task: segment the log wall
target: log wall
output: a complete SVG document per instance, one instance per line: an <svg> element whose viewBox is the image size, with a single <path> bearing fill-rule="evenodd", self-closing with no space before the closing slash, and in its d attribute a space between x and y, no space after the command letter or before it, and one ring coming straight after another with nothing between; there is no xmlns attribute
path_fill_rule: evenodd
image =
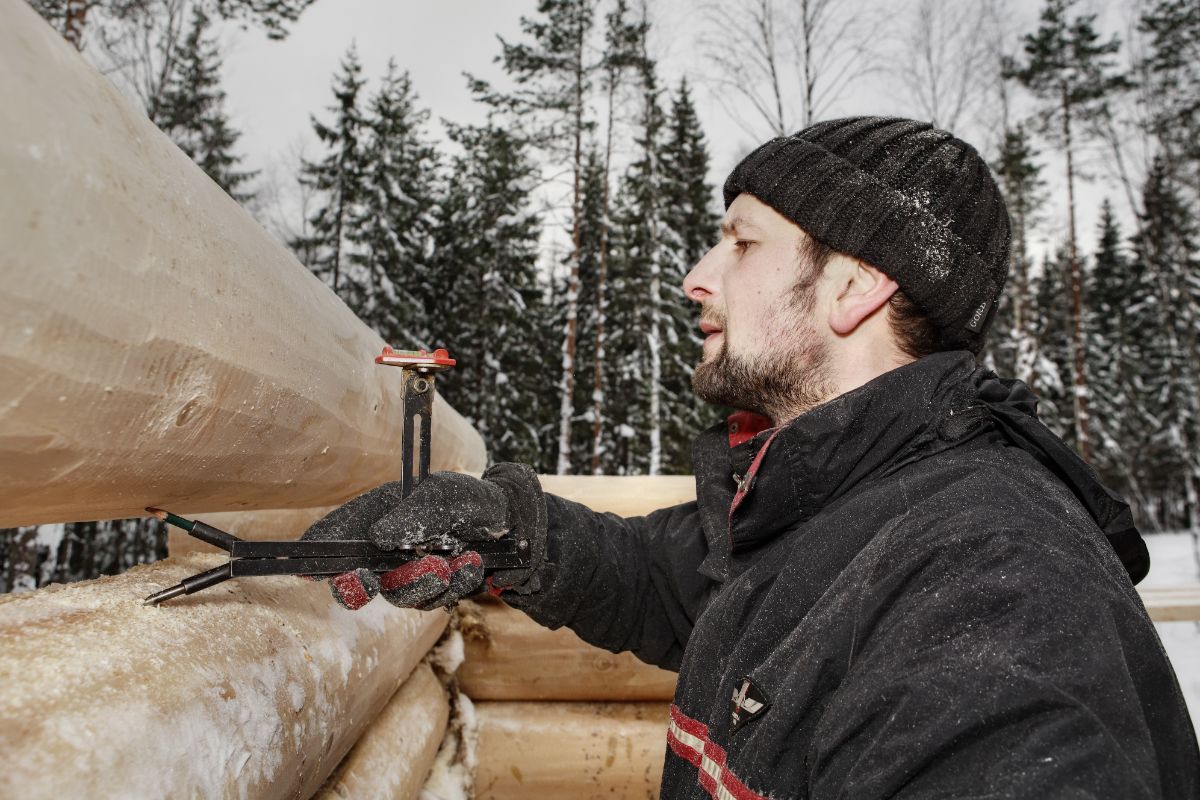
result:
<svg viewBox="0 0 1200 800"><path fill-rule="evenodd" d="M405 800L418 798L447 729L449 704L445 690L428 665L422 664L416 668L315 796L315 800Z"/></svg>
<svg viewBox="0 0 1200 800"><path fill-rule="evenodd" d="M196 555L136 568L123 575L0 598L0 797L229 797L290 798L311 796L381 710L444 629L445 612L404 611L379 602L352 613L332 603L326 586L292 577L232 581L158 607L141 606L142 597L219 562L221 557Z"/></svg>
<svg viewBox="0 0 1200 800"><path fill-rule="evenodd" d="M657 798L665 752L668 705L655 703L479 703L474 707L478 725L476 797L497 800L528 800L532 798L555 798L559 800L587 800L603 798Z"/></svg>

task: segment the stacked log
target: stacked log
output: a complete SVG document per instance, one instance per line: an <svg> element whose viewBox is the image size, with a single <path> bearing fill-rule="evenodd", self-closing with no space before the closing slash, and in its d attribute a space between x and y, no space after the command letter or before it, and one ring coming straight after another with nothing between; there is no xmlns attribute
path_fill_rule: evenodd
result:
<svg viewBox="0 0 1200 800"><path fill-rule="evenodd" d="M418 797L446 732L450 709L446 691L428 664L421 664L413 673L359 740L316 796L317 800L343 800L348 797L357 800L392 800Z"/></svg>
<svg viewBox="0 0 1200 800"><path fill-rule="evenodd" d="M123 575L0 598L0 780L0 797L234 797L285 798L311 796L370 725L445 628L445 613L400 610L381 602L354 613L332 604L326 586L292 577L233 581L159 607L142 606L142 597L221 561L219 556L195 555L135 568ZM398 766L410 786L422 783L441 733L436 708L409 719L411 737L422 740L405 751L422 756Z"/></svg>
<svg viewBox="0 0 1200 800"><path fill-rule="evenodd" d="M461 626L465 641L465 660L458 672L459 687L474 702L476 741L474 782L478 797L502 798L554 797L568 800L605 797L657 798L666 745L665 732L676 674L643 663L630 653L614 654L589 645L567 629L551 631L497 601L479 601L461 606ZM600 510L631 516L694 499L694 480L686 477L540 477L544 489Z"/></svg>
<svg viewBox="0 0 1200 800"><path fill-rule="evenodd" d="M477 704L475 711L478 725L477 765L475 784L476 797L497 800L526 800L530 798L657 798L665 749L665 731L669 705L664 703L491 702Z"/></svg>

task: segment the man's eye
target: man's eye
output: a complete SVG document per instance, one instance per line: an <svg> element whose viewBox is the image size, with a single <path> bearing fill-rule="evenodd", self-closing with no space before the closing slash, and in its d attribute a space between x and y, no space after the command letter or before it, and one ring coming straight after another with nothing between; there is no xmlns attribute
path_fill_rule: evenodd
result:
<svg viewBox="0 0 1200 800"><path fill-rule="evenodd" d="M739 240L735 240L734 245L735 249L742 251L746 250L753 242L746 240L737 239Z"/></svg>

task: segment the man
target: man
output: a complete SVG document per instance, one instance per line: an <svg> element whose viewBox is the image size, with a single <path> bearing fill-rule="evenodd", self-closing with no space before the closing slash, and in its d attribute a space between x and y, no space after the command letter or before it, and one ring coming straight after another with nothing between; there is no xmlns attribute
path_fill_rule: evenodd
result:
<svg viewBox="0 0 1200 800"><path fill-rule="evenodd" d="M499 464L477 479L445 473L432 476L402 503L393 484L359 497L312 527L306 537L371 537L384 546L451 540L463 554L449 561L431 556L380 578L362 570L333 580L335 598L356 608L379 592L398 605L433 608L475 591L484 580L471 541L514 535L531 547L533 568L489 576L488 587L547 627L569 626L587 641L679 672L662 787L664 798L1100 797L1115 798L1200 797L1200 756L1177 682L1133 585L1148 571L1148 555L1125 504L1032 415L1036 400L1020 383L1000 380L975 364L1007 273L1009 237L1006 208L986 165L969 145L929 125L901 119L857 118L824 123L762 145L733 170L724 188L727 211L720 240L684 280L684 291L700 305L705 354L693 380L700 398L743 410L696 438L697 501L627 520L542 493L530 468Z"/></svg>

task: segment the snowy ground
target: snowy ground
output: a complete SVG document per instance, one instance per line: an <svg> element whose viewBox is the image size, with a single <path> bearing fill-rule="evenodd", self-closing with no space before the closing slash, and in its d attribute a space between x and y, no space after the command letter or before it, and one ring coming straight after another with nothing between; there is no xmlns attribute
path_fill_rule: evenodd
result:
<svg viewBox="0 0 1200 800"><path fill-rule="evenodd" d="M1169 622L1155 624L1173 665L1184 693L1194 724L1200 727L1200 622ZM1151 571L1139 587L1173 587L1200 584L1200 579L1190 536L1185 533L1165 533L1145 536L1151 555Z"/></svg>

